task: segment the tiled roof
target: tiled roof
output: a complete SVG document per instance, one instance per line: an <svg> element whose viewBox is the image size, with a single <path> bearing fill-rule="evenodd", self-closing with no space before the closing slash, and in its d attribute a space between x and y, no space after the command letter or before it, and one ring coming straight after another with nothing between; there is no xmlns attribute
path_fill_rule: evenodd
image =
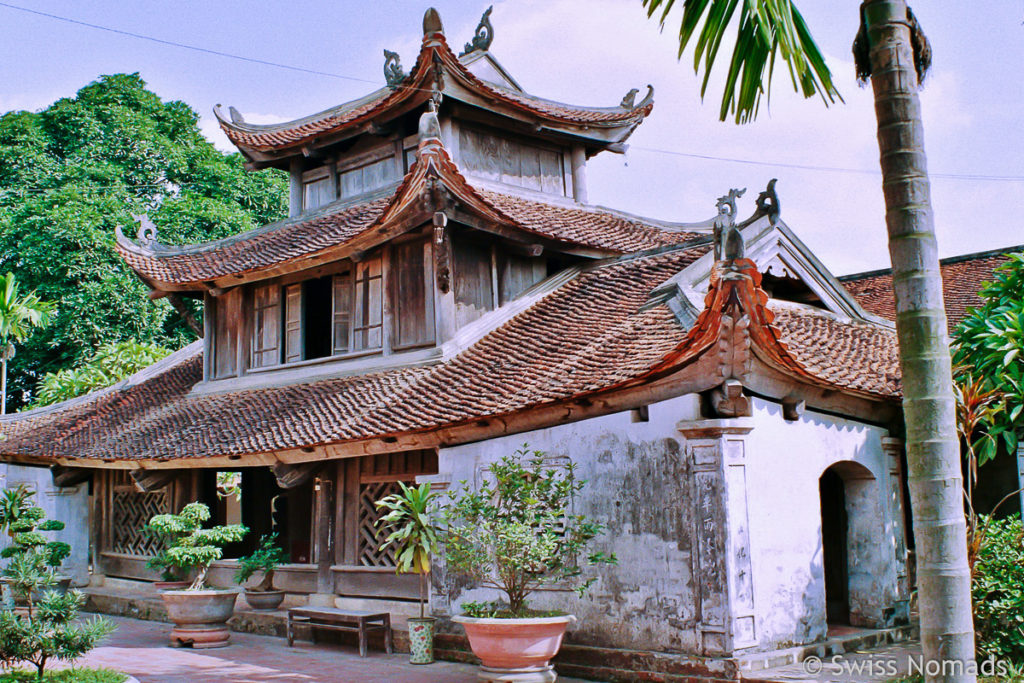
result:
<svg viewBox="0 0 1024 683"><path fill-rule="evenodd" d="M838 320L834 315L808 307L787 304L783 302L770 302L769 307L775 316L773 324L782 331L785 345L790 354L812 375L843 387L879 395L898 396L901 391L898 350L895 332L872 324Z"/></svg>
<svg viewBox="0 0 1024 683"><path fill-rule="evenodd" d="M968 309L982 304L978 293L985 282L994 280L993 269L1006 262L1008 253L1024 251L1024 245L999 250L970 254L940 260L940 270L943 282L943 292L949 329L951 333L967 315ZM893 321L896 315L891 270L886 270L843 276L839 278L842 283L866 311Z"/></svg>
<svg viewBox="0 0 1024 683"><path fill-rule="evenodd" d="M335 134L378 119L389 110L426 101L437 83L435 68L440 67L444 75L440 82L441 92L451 94L450 84L457 83L484 101L504 105L535 118L560 123L617 128L635 128L653 109L653 101L650 96L630 107L610 107L602 108L575 106L548 100L488 83L475 76L453 53L441 33L428 33L424 37L420 53L409 75L394 89L384 88L359 99L295 121L266 125L249 124L227 118L216 110L221 127L230 140L241 148L265 152L302 145L320 136Z"/></svg>
<svg viewBox="0 0 1024 683"><path fill-rule="evenodd" d="M751 338L766 360L814 383L880 399L896 397L894 340L891 333L874 326L850 324L814 313L765 308L766 297L751 279L716 281L707 307L691 330L683 330L666 305L645 306L652 290L707 251L707 244L612 260L588 269L449 360L430 366L389 370L366 375L230 393L189 395L190 388L202 378L202 359L198 350L151 378L128 388L109 390L61 409L0 419L0 454L97 460L165 460L240 455L423 432L509 414L643 382L682 366L716 345L725 308L741 301L751 309Z"/></svg>
<svg viewBox="0 0 1024 683"><path fill-rule="evenodd" d="M413 211L423 211L418 198L429 195L429 179L436 178L462 201L467 209L474 209L488 220L502 223L563 244L593 249L610 254L628 253L689 241L695 234L668 230L657 225L602 209L544 201L477 189L469 184L439 142L420 152L417 161L390 198L354 203L340 202L330 205L309 216L292 219L218 241L187 247L161 247L156 250L144 249L119 236L116 248L130 266L147 280L159 286L183 286L266 269L312 258L328 250L342 248L376 228L385 231Z"/></svg>
<svg viewBox="0 0 1024 683"><path fill-rule="evenodd" d="M224 276L260 270L278 264L311 255L333 246L344 244L370 227L382 215L388 204L389 199L378 199L333 208L296 220L289 220L230 238L191 248L147 253L117 245L119 253L132 268L148 279L160 282L183 283L199 282Z"/></svg>

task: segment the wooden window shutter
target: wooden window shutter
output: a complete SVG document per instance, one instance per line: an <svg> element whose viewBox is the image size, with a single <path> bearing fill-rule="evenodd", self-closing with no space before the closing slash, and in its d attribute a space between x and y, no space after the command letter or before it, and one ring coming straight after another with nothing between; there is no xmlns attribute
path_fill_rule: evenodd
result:
<svg viewBox="0 0 1024 683"><path fill-rule="evenodd" d="M300 282L284 288L285 320L284 324L285 356L285 362L290 363L302 360L303 350L302 323L302 287Z"/></svg>
<svg viewBox="0 0 1024 683"><path fill-rule="evenodd" d="M352 272L346 272L333 277L333 354L337 355L348 352L351 348L352 283Z"/></svg>
<svg viewBox="0 0 1024 683"><path fill-rule="evenodd" d="M399 349L432 344L435 338L431 253L429 241L416 241L393 246L389 284L392 304L392 348Z"/></svg>
<svg viewBox="0 0 1024 683"><path fill-rule="evenodd" d="M253 294L253 319L251 343L251 363L254 368L270 367L279 364L281 360L281 296L280 287L276 284L255 286Z"/></svg>
<svg viewBox="0 0 1024 683"><path fill-rule="evenodd" d="M368 258L356 264L353 333L353 350L381 349L383 341L383 295L382 284L383 276L381 255Z"/></svg>
<svg viewBox="0 0 1024 683"><path fill-rule="evenodd" d="M215 300L214 378L234 377L238 374L237 362L238 350L238 329L242 322L241 312L242 288L235 288L225 292Z"/></svg>

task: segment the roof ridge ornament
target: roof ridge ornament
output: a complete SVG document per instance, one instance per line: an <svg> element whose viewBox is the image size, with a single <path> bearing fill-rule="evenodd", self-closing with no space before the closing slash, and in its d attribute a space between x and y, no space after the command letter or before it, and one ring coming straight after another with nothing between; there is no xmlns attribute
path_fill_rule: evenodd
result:
<svg viewBox="0 0 1024 683"><path fill-rule="evenodd" d="M716 203L718 214L713 221L714 249L715 261L725 260L732 261L744 258L744 250L743 239L736 226L735 218L737 210L736 200L745 193L746 188L740 189L732 188L726 195L719 197Z"/></svg>
<svg viewBox="0 0 1024 683"><path fill-rule="evenodd" d="M475 51L487 51L492 43L494 36L494 30L490 20L490 15L493 9L493 4L484 12L478 25L471 41L465 44L464 51L459 55L460 57Z"/></svg>
<svg viewBox="0 0 1024 683"><path fill-rule="evenodd" d="M653 104L654 88L651 84L647 84L647 92L642 100L638 103L635 102L636 95L640 92L638 88L633 88L628 91L619 104L620 108L631 110L645 108Z"/></svg>
<svg viewBox="0 0 1024 683"><path fill-rule="evenodd" d="M140 246L150 248L157 243L158 233L158 229L149 218L147 213L131 214L132 217L139 225L137 233L137 241Z"/></svg>
<svg viewBox="0 0 1024 683"><path fill-rule="evenodd" d="M431 7L425 11L423 22L423 28L424 38L431 34L439 34L443 35L444 29L439 13L435 8Z"/></svg>
<svg viewBox="0 0 1024 683"><path fill-rule="evenodd" d="M229 106L229 113L232 123L237 124L245 124L244 116L233 106Z"/></svg>
<svg viewBox="0 0 1024 683"><path fill-rule="evenodd" d="M383 52L385 57L385 61L383 69L386 83L389 88L394 89L398 87L406 77L406 75L401 65L400 58L397 52L384 49Z"/></svg>
<svg viewBox="0 0 1024 683"><path fill-rule="evenodd" d="M418 156L422 156L435 151L439 147L443 147L440 123L437 114L437 108L434 99L427 100L427 109L421 116L419 120L418 133Z"/></svg>

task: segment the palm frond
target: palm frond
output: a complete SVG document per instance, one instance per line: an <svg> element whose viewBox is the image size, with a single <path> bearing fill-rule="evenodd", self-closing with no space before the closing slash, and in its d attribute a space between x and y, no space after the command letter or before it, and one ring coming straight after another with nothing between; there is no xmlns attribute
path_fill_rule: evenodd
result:
<svg viewBox="0 0 1024 683"><path fill-rule="evenodd" d="M794 90L807 98L818 94L826 106L843 100L833 82L831 73L802 16L790 0L680 0L682 13L678 37L680 59L690 42L694 40L694 70L701 78L701 98L705 97L722 42L734 30L736 39L727 74L719 113L721 121L733 115L737 123L746 123L755 119L760 107L762 96L769 99L777 56L785 62ZM665 25L677 0L642 0L648 16L658 15L661 28ZM734 23L737 7L740 15Z"/></svg>

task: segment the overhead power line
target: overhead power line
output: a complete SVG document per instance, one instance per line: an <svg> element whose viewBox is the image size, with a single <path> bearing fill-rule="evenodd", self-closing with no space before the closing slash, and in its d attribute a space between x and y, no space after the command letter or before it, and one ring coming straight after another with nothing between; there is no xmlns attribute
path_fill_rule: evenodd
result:
<svg viewBox="0 0 1024 683"><path fill-rule="evenodd" d="M163 39L147 35L96 24L12 4L0 1L0 6L19 11L63 22L169 46L221 57L267 66L327 77L368 83L379 84L377 81L319 70L274 62L267 60L239 55L193 45Z"/></svg>
<svg viewBox="0 0 1024 683"><path fill-rule="evenodd" d="M66 23L196 52L255 64L326 77L380 85L379 81L250 57L164 39L62 16L0 1L0 6ZM681 157L755 166L822 172L868 175L879 176L880 170L798 164L726 157L633 145L631 150ZM930 178L964 181L993 182L1024 182L1024 176L949 173L931 172ZM21 191L40 192L55 191L49 188L25 188ZM413 89L408 86L398 86L409 89Z"/></svg>
<svg viewBox="0 0 1024 683"><path fill-rule="evenodd" d="M838 173L858 174L880 176L882 171L878 170L786 163L725 157L632 145L628 149L674 156L757 166ZM960 174L936 172L929 172L929 177L934 178L975 181L1024 182L1024 176L969 174Z"/></svg>

